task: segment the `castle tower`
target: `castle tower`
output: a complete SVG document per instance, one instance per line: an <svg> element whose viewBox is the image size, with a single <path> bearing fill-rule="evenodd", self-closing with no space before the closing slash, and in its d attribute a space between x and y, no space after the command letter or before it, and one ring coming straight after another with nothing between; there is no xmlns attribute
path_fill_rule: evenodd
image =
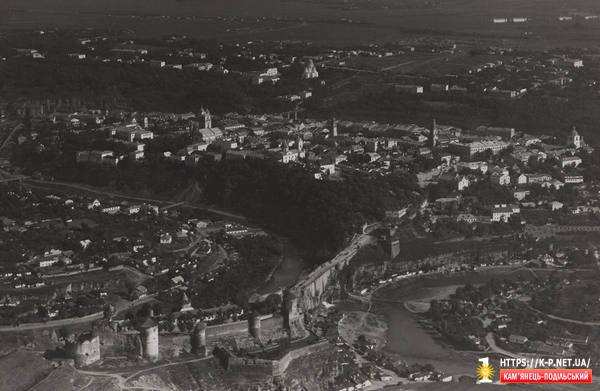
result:
<svg viewBox="0 0 600 391"><path fill-rule="evenodd" d="M294 291L290 289L286 289L283 294L283 302L284 325L290 333L293 325L297 320L301 320L302 316L299 305L299 301L298 297Z"/></svg>
<svg viewBox="0 0 600 391"><path fill-rule="evenodd" d="M248 329L250 334L255 338L259 340L261 339L261 321L260 316L259 314L255 312L251 312L249 315L248 322Z"/></svg>
<svg viewBox="0 0 600 391"><path fill-rule="evenodd" d="M206 356L208 352L206 342L206 325L203 321L199 321L195 325L192 336L192 353L199 355Z"/></svg>
<svg viewBox="0 0 600 391"><path fill-rule="evenodd" d="M145 119L143 121L144 125L144 129L145 128L147 129L149 126L149 121L147 116L143 118Z"/></svg>
<svg viewBox="0 0 600 391"><path fill-rule="evenodd" d="M151 361L157 361L159 358L159 345L158 326L148 317L140 326L140 330L142 338L143 352L144 356Z"/></svg>
<svg viewBox="0 0 600 391"><path fill-rule="evenodd" d="M65 348L66 352L70 358L74 359L75 363L78 367L82 367L90 365L100 360L100 344L99 337L91 333L87 333L76 337L72 336L66 343Z"/></svg>
<svg viewBox="0 0 600 391"><path fill-rule="evenodd" d="M303 149L304 142L302 137L303 136L299 135L297 141L297 148L300 153Z"/></svg>

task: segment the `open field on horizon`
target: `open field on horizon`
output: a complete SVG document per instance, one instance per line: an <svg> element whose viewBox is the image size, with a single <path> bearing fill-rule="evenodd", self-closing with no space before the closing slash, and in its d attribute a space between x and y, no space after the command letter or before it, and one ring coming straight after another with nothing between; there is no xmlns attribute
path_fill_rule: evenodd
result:
<svg viewBox="0 0 600 391"><path fill-rule="evenodd" d="M368 3L363 0L338 1L270 0L251 1L241 0L121 0L9 0L4 10L0 9L0 28L89 27L132 30L142 35L189 34L200 38L237 39L279 39L301 40L339 44L399 41L413 36L430 35L443 36L457 40L503 40L518 41L520 45L546 47L570 45L575 46L595 46L600 33L600 19L584 20L584 16L600 14L600 2L589 0L537 0L526 2L518 0L452 0L432 2L423 0L376 0ZM526 23L492 24L493 17L526 17L532 19ZM572 22L559 22L558 17L567 15L577 17Z"/></svg>

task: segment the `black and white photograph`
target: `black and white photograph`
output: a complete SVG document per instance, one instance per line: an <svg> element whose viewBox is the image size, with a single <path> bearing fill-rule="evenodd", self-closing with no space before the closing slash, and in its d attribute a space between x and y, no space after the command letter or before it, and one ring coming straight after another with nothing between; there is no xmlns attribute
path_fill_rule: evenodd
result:
<svg viewBox="0 0 600 391"><path fill-rule="evenodd" d="M600 0L0 0L0 391L600 391Z"/></svg>

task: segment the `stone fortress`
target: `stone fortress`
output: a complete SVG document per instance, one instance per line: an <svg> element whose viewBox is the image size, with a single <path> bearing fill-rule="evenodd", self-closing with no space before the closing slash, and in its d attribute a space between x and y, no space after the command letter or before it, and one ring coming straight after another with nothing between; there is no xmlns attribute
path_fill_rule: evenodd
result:
<svg viewBox="0 0 600 391"><path fill-rule="evenodd" d="M130 361L145 361L151 363L163 360L172 361L183 355L192 355L198 357L208 357L212 354L227 371L260 370L276 378L283 375L292 360L326 350L332 346L328 342L305 328L305 316L337 289L337 277L342 269L348 265L366 237L364 233L355 237L346 248L328 262L318 267L299 281L295 285L261 297L256 295L249 300L245 314L246 319L217 325L208 325L200 318L192 318L192 327L186 332L179 331L177 316L171 319L175 326L168 332L159 330L160 317L154 316L152 311L142 319L122 318L114 315L114 308L109 308L105 311L102 326L66 341L64 352L80 367L94 365L105 366L104 358L124 356ZM270 295L279 295L281 305L270 313L260 314L256 309ZM183 304L179 313L191 314L188 297L183 293Z"/></svg>
<svg viewBox="0 0 600 391"><path fill-rule="evenodd" d="M129 357L129 359L156 362L162 359L172 359L184 354L190 354L205 358L213 353L226 368L232 370L258 366L268 367L273 376L281 375L291 360L314 350L308 347L315 345L317 350L324 347L325 342L310 334L304 327L304 315L297 295L292 287L278 293L282 297L280 309L271 314L260 314L252 308L253 303L249 303L246 320L208 326L201 318L196 320L190 332L159 332L158 324L152 315L135 321L113 318L110 310L106 311L102 327L76 335L71 334L65 341L64 353L79 367L85 367L100 363L102 357L119 355Z"/></svg>

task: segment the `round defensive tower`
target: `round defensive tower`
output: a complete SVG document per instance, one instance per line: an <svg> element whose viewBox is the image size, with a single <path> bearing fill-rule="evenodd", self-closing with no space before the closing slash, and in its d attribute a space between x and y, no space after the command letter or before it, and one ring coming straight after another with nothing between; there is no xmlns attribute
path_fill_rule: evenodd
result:
<svg viewBox="0 0 600 391"><path fill-rule="evenodd" d="M87 333L76 336L78 337L73 336L66 342L65 349L68 356L74 360L76 366L81 367L87 366L92 364L99 360L100 360L100 346L99 337L91 333Z"/></svg>
<svg viewBox="0 0 600 391"><path fill-rule="evenodd" d="M192 335L192 351L194 354L205 355L207 354L206 337L206 329L207 325L202 321L198 321L195 326Z"/></svg>
<svg viewBox="0 0 600 391"><path fill-rule="evenodd" d="M261 322L260 315L256 312L252 312L249 314L248 321L248 329L250 334L255 338L260 340L261 334Z"/></svg>
<svg viewBox="0 0 600 391"><path fill-rule="evenodd" d="M140 329L142 340L143 350L144 356L151 361L157 361L159 358L159 345L158 326L150 319L152 318L148 318L140 325Z"/></svg>
<svg viewBox="0 0 600 391"><path fill-rule="evenodd" d="M290 328L292 323L297 319L301 318L301 316L298 297L295 291L291 289L286 289L283 294L283 310L285 325L288 329Z"/></svg>

